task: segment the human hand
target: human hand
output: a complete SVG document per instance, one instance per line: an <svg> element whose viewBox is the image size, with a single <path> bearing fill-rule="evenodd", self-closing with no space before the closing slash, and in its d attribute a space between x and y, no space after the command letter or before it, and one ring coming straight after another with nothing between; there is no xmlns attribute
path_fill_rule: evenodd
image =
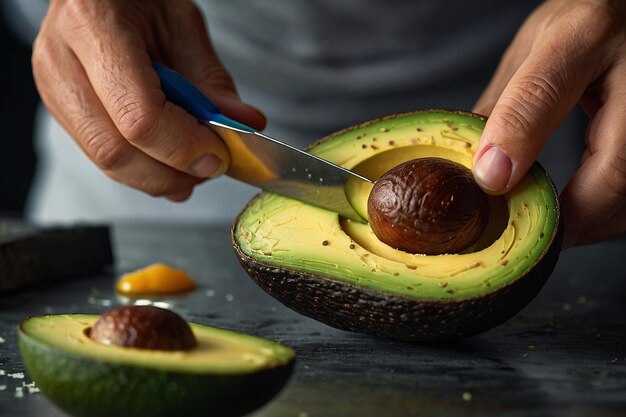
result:
<svg viewBox="0 0 626 417"><path fill-rule="evenodd" d="M71 135L93 162L112 178L154 196L164 196L175 201L182 201L190 196L195 185L226 171L229 160L227 148L215 134L182 109L166 100L151 64L152 58L181 73L205 93L224 114L258 129L264 128L265 118L259 111L241 102L237 95L231 78L214 53L201 15L189 0L102 0L96 1L52 0L33 48L33 72L40 95L51 113Z"/></svg>
<svg viewBox="0 0 626 417"><path fill-rule="evenodd" d="M473 109L478 113L490 115L475 156L473 170L478 183L491 194L501 194L517 184L531 166L548 137L579 101L591 118L586 135L586 148L579 167L561 194L561 205L565 227L564 248L597 242L626 233L626 3L622 0L551 0L544 3L527 19L503 57L493 78Z"/></svg>

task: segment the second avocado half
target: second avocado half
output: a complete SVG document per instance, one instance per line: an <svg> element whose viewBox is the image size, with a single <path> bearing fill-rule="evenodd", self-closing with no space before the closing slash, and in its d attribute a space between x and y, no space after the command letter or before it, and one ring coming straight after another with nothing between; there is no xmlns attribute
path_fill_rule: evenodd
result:
<svg viewBox="0 0 626 417"><path fill-rule="evenodd" d="M192 346L158 347L138 346L139 339L155 341L159 339L182 343L171 321L161 322L161 327L151 327L158 316L145 317L135 320L130 317L130 310L148 309L161 310L148 306L126 306L112 311L124 311L117 322L104 321L105 331L126 333L128 345L108 340L104 343L92 339L91 334L105 315L67 314L28 317L18 327L18 339L21 356L29 375L52 402L75 417L103 417L120 416L131 417L200 416L233 417L247 415L275 397L288 381L294 366L295 352L285 345L261 338L236 332L193 323L187 325L195 341Z"/></svg>
<svg viewBox="0 0 626 417"><path fill-rule="evenodd" d="M254 281L275 298L294 310L337 328L397 339L426 342L448 341L481 333L510 319L534 298L554 269L561 248L562 230L557 192L546 171L537 162L518 185L502 197L489 197L490 214L488 226L476 243L462 252L432 256L413 254L396 250L378 240L368 225L340 218L337 214L271 193L263 192L256 196L239 215L232 228L232 242L241 263ZM373 179L405 161L423 157L446 158L469 168L487 118L473 114L455 111L429 110L392 116L368 122L328 136L309 148L310 152ZM369 188L347 184L346 192L356 210L366 217Z"/></svg>

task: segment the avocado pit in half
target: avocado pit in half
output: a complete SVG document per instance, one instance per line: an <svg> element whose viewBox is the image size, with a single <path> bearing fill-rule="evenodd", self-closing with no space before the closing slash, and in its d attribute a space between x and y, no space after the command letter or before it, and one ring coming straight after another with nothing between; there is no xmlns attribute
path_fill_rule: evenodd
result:
<svg viewBox="0 0 626 417"><path fill-rule="evenodd" d="M290 377L295 359L295 351L284 345L257 337L193 323L188 323L171 311L151 306L126 306L109 311L101 316L81 314L36 316L23 320L18 329L18 344L26 370L37 385L55 404L72 415L90 417L125 416L129 417L152 416L241 416L249 413L271 400L282 388Z"/></svg>
<svg viewBox="0 0 626 417"><path fill-rule="evenodd" d="M189 350L197 346L197 341L188 323L175 313L169 310L149 305L141 306L124 306L108 311L101 315L91 328L87 330L88 336L95 341L107 345L126 346L141 349L174 351L179 350Z"/></svg>
<svg viewBox="0 0 626 417"><path fill-rule="evenodd" d="M485 229L489 216L488 197L476 183L471 172L466 167L443 158L430 158L426 157L407 161L393 168L377 179L368 197L368 219L374 234L383 242L394 248L405 252L432 255L448 253L457 253L476 242Z"/></svg>
<svg viewBox="0 0 626 417"><path fill-rule="evenodd" d="M243 267L257 284L284 304L298 312L340 329L405 340L427 342L448 341L481 333L510 319L534 298L552 272L560 252L562 233L557 193L548 173L536 162L519 184L500 198L489 196L489 220L483 232L474 243L459 252L436 255L415 254L393 248L380 240L369 225L341 218L335 213L267 192L258 194L238 216L232 227L233 246ZM310 146L310 152L373 179L378 178L400 164L418 158L443 158L471 169L472 159L487 118L466 112L439 110L428 110L377 119L336 133ZM348 183L346 189L348 198L357 212L367 219L367 205L371 187Z"/></svg>

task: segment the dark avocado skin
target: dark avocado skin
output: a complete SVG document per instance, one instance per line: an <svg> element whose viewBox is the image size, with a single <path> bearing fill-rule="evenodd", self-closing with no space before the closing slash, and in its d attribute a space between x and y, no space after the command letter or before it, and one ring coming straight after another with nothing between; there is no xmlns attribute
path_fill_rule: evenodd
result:
<svg viewBox="0 0 626 417"><path fill-rule="evenodd" d="M250 374L234 375L200 375L162 371L78 357L49 347L35 340L24 343L24 339L29 337L20 332L19 347L29 374L46 395L61 408L74 416L83 417L194 417L203 416L232 417L246 415L271 400L282 388L292 372L295 361L279 367ZM129 387L129 381L135 381L134 385Z"/></svg>
<svg viewBox="0 0 626 417"><path fill-rule="evenodd" d="M263 289L286 306L302 314L339 329L399 340L430 343L450 341L482 333L510 319L532 300L543 286L554 269L560 252L562 233L561 227L549 249L535 267L508 285L483 296L451 301L412 299L355 286L350 284L295 271L264 265L243 253L235 246L240 262L252 279Z"/></svg>
<svg viewBox="0 0 626 417"><path fill-rule="evenodd" d="M234 223L231 233L234 248L241 264L252 279L268 293L288 307L302 314L339 329L399 340L427 343L446 342L482 333L512 318L536 296L553 271L560 253L563 235L563 227L559 216L551 240L539 261L525 273L505 286L481 296L456 300L415 299L373 290L348 283L261 263L242 252L237 244L235 232L238 219Z"/></svg>

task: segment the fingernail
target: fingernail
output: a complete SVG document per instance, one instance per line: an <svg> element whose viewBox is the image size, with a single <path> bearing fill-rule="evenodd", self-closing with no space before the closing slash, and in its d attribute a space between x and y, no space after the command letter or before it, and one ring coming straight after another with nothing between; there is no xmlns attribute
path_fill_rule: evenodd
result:
<svg viewBox="0 0 626 417"><path fill-rule="evenodd" d="M511 175L512 167L512 163L509 157L498 148L494 146L488 149L480 158L476 163L473 170L475 179L480 186L487 191L498 192L503 191L508 184Z"/></svg>
<svg viewBox="0 0 626 417"><path fill-rule="evenodd" d="M216 176L221 174L222 165L222 161L215 155L210 154L201 157L193 163L190 169L193 175L202 178L208 178Z"/></svg>

